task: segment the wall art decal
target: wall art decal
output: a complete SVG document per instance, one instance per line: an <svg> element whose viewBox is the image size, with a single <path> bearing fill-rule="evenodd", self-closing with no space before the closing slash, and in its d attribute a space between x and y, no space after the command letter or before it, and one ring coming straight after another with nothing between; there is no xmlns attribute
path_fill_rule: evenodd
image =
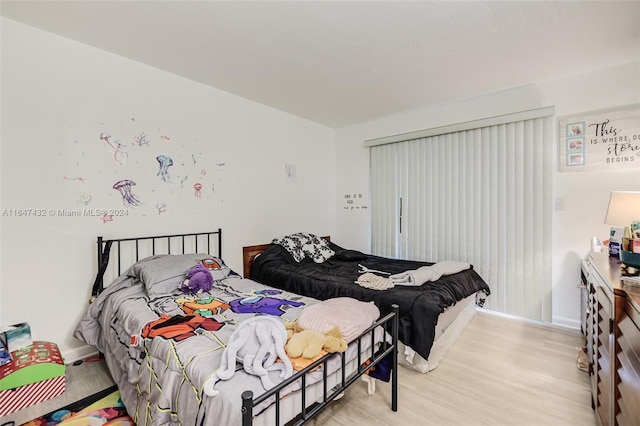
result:
<svg viewBox="0 0 640 426"><path fill-rule="evenodd" d="M79 198L76 200L76 204L88 205L91 201L93 197L83 192L79 194Z"/></svg>
<svg viewBox="0 0 640 426"><path fill-rule="evenodd" d="M117 182L113 185L113 189L118 190L122 197L123 204L128 207L133 207L138 206L142 204L140 200L132 193L131 187L137 184L131 180L126 179Z"/></svg>
<svg viewBox="0 0 640 426"><path fill-rule="evenodd" d="M229 165L220 149L225 147L214 141L202 141L193 131L182 132L179 128L160 126L139 116L127 112L108 117L97 117L82 125L70 124L66 141L66 149L61 149L56 159L67 168L57 174L66 181L63 201L75 208L95 207L100 213L92 216L100 219L103 211L123 206L131 210L130 216L144 216L148 217L198 214L195 204L205 208L222 204L225 193L225 173L230 172Z"/></svg>
<svg viewBox="0 0 640 426"><path fill-rule="evenodd" d="M288 163L284 165L284 169L286 174L287 182L290 183L295 183L297 180L297 166L294 164L290 164Z"/></svg>
<svg viewBox="0 0 640 426"><path fill-rule="evenodd" d="M113 150L113 157L116 162L120 165L124 165L128 157L128 153L122 148L126 146L120 143L119 140L112 141L112 136L106 132L102 132L100 135L100 140L106 142L109 147Z"/></svg>
<svg viewBox="0 0 640 426"><path fill-rule="evenodd" d="M202 184L198 182L193 185L193 187L195 191L195 197L197 198L201 198L201 194Z"/></svg>
<svg viewBox="0 0 640 426"><path fill-rule="evenodd" d="M113 215L111 215L104 213L100 218L104 224L108 222L112 222L113 220Z"/></svg>
<svg viewBox="0 0 640 426"><path fill-rule="evenodd" d="M134 143L138 146L149 146L150 142L147 138L147 137L146 133L142 132L133 137Z"/></svg>
<svg viewBox="0 0 640 426"><path fill-rule="evenodd" d="M369 207L365 203L365 199L362 193L348 193L344 195L345 204L343 207L344 210L352 211L355 210L365 210Z"/></svg>
<svg viewBox="0 0 640 426"><path fill-rule="evenodd" d="M170 182L170 178L168 168L173 165L173 159L165 155L160 155L155 158L159 164L159 169L157 175L160 176L163 182Z"/></svg>
<svg viewBox="0 0 640 426"><path fill-rule="evenodd" d="M63 179L73 181L78 181L85 184L86 178L82 177L77 177L63 176Z"/></svg>

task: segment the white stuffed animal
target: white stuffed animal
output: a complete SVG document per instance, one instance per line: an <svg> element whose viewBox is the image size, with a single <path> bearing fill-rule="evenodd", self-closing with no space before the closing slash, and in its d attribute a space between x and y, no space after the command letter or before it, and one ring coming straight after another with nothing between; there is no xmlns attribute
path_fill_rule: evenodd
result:
<svg viewBox="0 0 640 426"><path fill-rule="evenodd" d="M284 325L279 319L269 316L256 316L242 322L237 329L233 332L223 353L220 367L216 373L204 383L204 392L209 396L215 396L220 392L214 389L215 384L221 380L229 380L234 374L236 370L236 362L240 362L247 373L260 377L263 387L268 390L275 386L268 375L270 371L280 370L280 377L284 380L293 374L292 364L286 354L284 347L287 340L287 332ZM275 362L278 356L282 362Z"/></svg>

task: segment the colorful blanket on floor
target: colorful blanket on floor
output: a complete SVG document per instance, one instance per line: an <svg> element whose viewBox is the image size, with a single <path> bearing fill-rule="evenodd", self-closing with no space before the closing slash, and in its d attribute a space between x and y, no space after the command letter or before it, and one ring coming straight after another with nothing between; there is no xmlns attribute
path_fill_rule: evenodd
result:
<svg viewBox="0 0 640 426"><path fill-rule="evenodd" d="M116 386L109 388L75 402L25 423L21 426L71 426L102 425L135 426L134 420L129 417L123 404Z"/></svg>

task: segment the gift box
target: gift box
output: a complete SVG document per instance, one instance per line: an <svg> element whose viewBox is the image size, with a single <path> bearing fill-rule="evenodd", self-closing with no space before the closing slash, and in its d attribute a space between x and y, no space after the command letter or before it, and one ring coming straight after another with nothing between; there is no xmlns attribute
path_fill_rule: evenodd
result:
<svg viewBox="0 0 640 426"><path fill-rule="evenodd" d="M22 386L17 388L0 391L0 418L3 416L52 398L56 396L64 394L65 390L65 375Z"/></svg>
<svg viewBox="0 0 640 426"><path fill-rule="evenodd" d="M57 346L51 342L34 341L32 345L18 350L11 353L13 360L5 365L0 366L0 416L5 415L59 395L65 393L65 364Z"/></svg>
<svg viewBox="0 0 640 426"><path fill-rule="evenodd" d="M8 389L12 389L26 385L65 375L65 367L63 359L56 344L50 342L36 341L31 343L32 345L18 350L11 353L12 357L12 361L0 367L0 391Z"/></svg>

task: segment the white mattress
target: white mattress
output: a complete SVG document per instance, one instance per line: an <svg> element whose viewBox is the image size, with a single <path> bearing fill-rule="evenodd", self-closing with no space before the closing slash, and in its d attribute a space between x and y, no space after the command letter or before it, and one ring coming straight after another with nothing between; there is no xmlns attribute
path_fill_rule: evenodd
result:
<svg viewBox="0 0 640 426"><path fill-rule="evenodd" d="M476 305L477 293L464 299L452 306L446 309L438 318L438 322L436 326L435 340L429 355L429 359L426 360L411 348L399 342L399 356L398 360L399 364L417 371L421 373L426 373L431 370L435 369L446 353L476 313Z"/></svg>

